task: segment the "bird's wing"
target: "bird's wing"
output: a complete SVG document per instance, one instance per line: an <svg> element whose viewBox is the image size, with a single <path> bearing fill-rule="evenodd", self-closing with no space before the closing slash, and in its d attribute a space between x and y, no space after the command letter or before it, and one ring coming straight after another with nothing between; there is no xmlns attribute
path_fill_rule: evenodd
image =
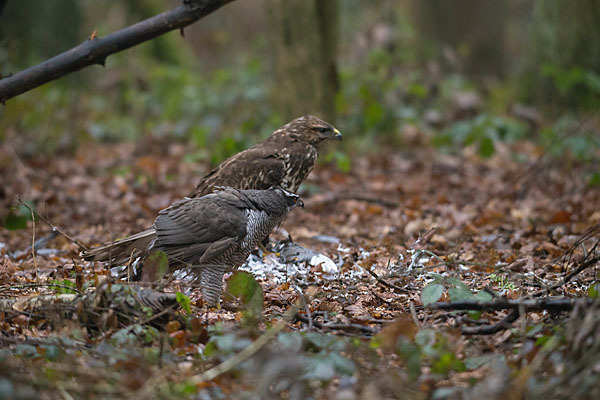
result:
<svg viewBox="0 0 600 400"><path fill-rule="evenodd" d="M185 263L196 264L208 252L214 256L219 249L223 251L230 245L240 241L246 234L246 227L247 219L240 200L223 198L230 197L223 194L206 196L201 199L187 199L176 203L172 206L161 211L155 221L156 237L155 248L165 251L169 257L171 263Z"/></svg>
<svg viewBox="0 0 600 400"><path fill-rule="evenodd" d="M229 186L241 189L267 189L272 186L281 185L285 172L285 155L277 149L272 146L266 146L262 144L252 147L242 152L235 155L222 163L208 174L202 178L195 191L190 197L197 197L212 193L215 186Z"/></svg>

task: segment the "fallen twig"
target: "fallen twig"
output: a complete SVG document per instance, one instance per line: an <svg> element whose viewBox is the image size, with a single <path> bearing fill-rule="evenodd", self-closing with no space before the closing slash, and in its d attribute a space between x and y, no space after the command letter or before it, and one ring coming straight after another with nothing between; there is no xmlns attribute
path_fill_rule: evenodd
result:
<svg viewBox="0 0 600 400"><path fill-rule="evenodd" d="M63 236L68 240L73 243L77 245L80 251L88 250L86 249L88 248L53 224L49 219L44 216L40 214L32 207L24 202L21 198L17 198L17 201L22 205L29 209L32 214L37 216L49 225L53 231L57 232ZM35 249L35 241L33 245Z"/></svg>
<svg viewBox="0 0 600 400"><path fill-rule="evenodd" d="M308 325L307 330L309 331L313 329L313 322L312 315L310 309L310 308L302 291L299 287L296 287L297 291L299 294L305 309L308 320Z"/></svg>
<svg viewBox="0 0 600 400"><path fill-rule="evenodd" d="M404 293L407 293L408 291L407 289L390 283L386 281L380 277L374 272L370 269L369 268L365 268L366 271L372 276L376 279L376 281L386 287L397 290Z"/></svg>
<svg viewBox="0 0 600 400"><path fill-rule="evenodd" d="M478 301L468 300L453 302L440 302L429 304L426 308L437 310L471 310L488 311L506 309L511 309L511 312L505 316L502 320L492 326L488 324L476 327L462 327L461 333L467 335L485 335L494 334L504 329L510 328L512 323L518 319L522 312L540 311L544 310L552 312L571 311L578 301L591 301L587 299L562 299L522 299L518 300L498 299L490 301Z"/></svg>
<svg viewBox="0 0 600 400"><path fill-rule="evenodd" d="M411 247L412 248L422 249L424 245L426 245L437 230L437 227L432 227L426 232L422 234L420 234Z"/></svg>
<svg viewBox="0 0 600 400"><path fill-rule="evenodd" d="M571 311L577 302L586 301L591 301L587 299L552 298L534 299L543 295L547 295L552 291L568 283L572 278L586 269L597 264L600 260L600 255L586 260L566 275L563 279L548 287L528 295L527 297L515 300L501 299L495 299L487 302L469 300L453 302L440 302L429 304L426 308L433 310L491 310L512 309L502 320L495 324L491 325L484 325L477 327L462 327L462 334L469 335L485 335L494 334L504 329L510 328L512 323L518 319L522 312L540 311L544 310L552 312Z"/></svg>
<svg viewBox="0 0 600 400"><path fill-rule="evenodd" d="M489 335L494 334L502 330L510 328L512 323L517 320L520 314L518 309L512 309L502 320L497 323L493 325L484 325L477 327L463 327L460 332L465 335Z"/></svg>
<svg viewBox="0 0 600 400"><path fill-rule="evenodd" d="M166 314L174 309L174 305L172 305L149 317L142 321L133 324L121 329L121 333L124 334L130 332L134 327L138 325L141 326L145 325L154 320Z"/></svg>
<svg viewBox="0 0 600 400"><path fill-rule="evenodd" d="M438 302L429 304L426 308L436 310L474 310L487 311L507 309L518 309L522 306L525 312L540 311L545 310L555 312L572 310L578 299L570 299L562 298L558 299L550 298L542 299L520 299L516 300L500 299L489 301L485 301L467 300L451 302Z"/></svg>
<svg viewBox="0 0 600 400"><path fill-rule="evenodd" d="M528 296L530 297L537 297L548 294L552 291L564 285L570 281L573 277L581 272L586 269L600 262L600 255L586 260L583 262L576 268L566 275L563 280L556 283L548 287L538 291Z"/></svg>
<svg viewBox="0 0 600 400"><path fill-rule="evenodd" d="M421 325L421 323L418 318L413 300L410 303L410 309L411 317L416 327L420 327Z"/></svg>

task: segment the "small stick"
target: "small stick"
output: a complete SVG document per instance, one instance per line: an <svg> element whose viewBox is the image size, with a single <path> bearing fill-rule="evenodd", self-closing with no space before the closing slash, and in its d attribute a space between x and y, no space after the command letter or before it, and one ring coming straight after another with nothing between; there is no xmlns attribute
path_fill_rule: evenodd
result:
<svg viewBox="0 0 600 400"><path fill-rule="evenodd" d="M158 365L159 369L162 369L163 367L164 346L164 344L166 337L165 333L163 331L160 336L160 341Z"/></svg>
<svg viewBox="0 0 600 400"><path fill-rule="evenodd" d="M311 312L305 297L302 291L299 287L295 287L300 296L304 305L305 310L307 315L308 323L308 325L307 330L309 331L313 329L313 321Z"/></svg>
<svg viewBox="0 0 600 400"><path fill-rule="evenodd" d="M467 300L451 302L437 302L429 304L426 308L436 310L478 310L483 311L507 309L513 309L517 310L521 308L526 312L547 310L555 312L572 310L577 300L560 298L561 299L515 300L500 299L488 301L479 301Z"/></svg>
<svg viewBox="0 0 600 400"><path fill-rule="evenodd" d="M17 197L17 201L22 205L29 209L32 215L36 215L47 224L51 227L51 229L57 232L71 242L77 245L80 251L84 251L88 248L82 244L77 240L73 238L69 235L53 224L52 224L50 220L44 216L40 214L32 207L27 204L19 197ZM35 227L35 220L34 225Z"/></svg>
<svg viewBox="0 0 600 400"><path fill-rule="evenodd" d="M389 288L397 290L401 292L406 293L409 291L406 289L390 283L381 278L374 272L370 269L366 268L364 269L372 276L376 279L376 281L385 286Z"/></svg>
<svg viewBox="0 0 600 400"><path fill-rule="evenodd" d="M410 303L410 310L411 316L416 327L419 328L420 328L421 324L416 313L416 311L413 300Z"/></svg>
<svg viewBox="0 0 600 400"><path fill-rule="evenodd" d="M542 295L547 294L552 290L554 290L564 285L570 281L573 277L589 267L594 265L600 261L600 256L597 256L587 260L581 264L574 270L565 276L563 280L556 283L548 287L538 291L528 296L531 297L538 297Z"/></svg>
<svg viewBox="0 0 600 400"><path fill-rule="evenodd" d="M412 248L413 248L418 245L422 246L428 242L436 231L438 227L432 227L426 232L418 237L411 247Z"/></svg>
<svg viewBox="0 0 600 400"><path fill-rule="evenodd" d="M35 240L35 232L36 228L35 221L35 216L34 212L30 207L29 209L31 214L32 222L32 240L31 251L34 264L36 272L36 283L40 284L39 283L39 269L37 263L36 257Z"/></svg>
<svg viewBox="0 0 600 400"><path fill-rule="evenodd" d="M496 333L504 329L510 328L512 323L518 319L519 315L518 309L512 309L503 319L496 324L492 325L485 325L478 327L470 328L472 327L462 327L461 333L465 335L491 335Z"/></svg>

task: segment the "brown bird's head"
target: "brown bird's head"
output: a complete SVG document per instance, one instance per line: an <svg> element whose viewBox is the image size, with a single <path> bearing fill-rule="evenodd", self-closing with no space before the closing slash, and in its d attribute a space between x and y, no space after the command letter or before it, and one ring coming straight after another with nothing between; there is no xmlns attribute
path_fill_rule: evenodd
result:
<svg viewBox="0 0 600 400"><path fill-rule="evenodd" d="M318 148L330 140L342 140L342 133L332 125L312 115L305 115L291 121L274 132L273 137L278 138L291 138L295 140L308 143Z"/></svg>

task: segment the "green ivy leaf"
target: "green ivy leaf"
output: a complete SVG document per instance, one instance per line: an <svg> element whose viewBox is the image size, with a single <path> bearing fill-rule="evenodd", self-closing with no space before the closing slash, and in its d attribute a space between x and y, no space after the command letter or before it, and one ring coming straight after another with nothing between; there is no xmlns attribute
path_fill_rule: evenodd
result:
<svg viewBox="0 0 600 400"><path fill-rule="evenodd" d="M597 282L593 284L588 288L588 297L594 299L599 297L600 295L600 282Z"/></svg>
<svg viewBox="0 0 600 400"><path fill-rule="evenodd" d="M421 300L424 306L426 306L439 300L443 293L444 287L440 284L435 283L431 283L424 287L421 293Z"/></svg>
<svg viewBox="0 0 600 400"><path fill-rule="evenodd" d="M176 300L179 305L185 310L187 314L191 314L191 301L189 297L181 292L177 292L176 295Z"/></svg>
<svg viewBox="0 0 600 400"><path fill-rule="evenodd" d="M477 356L465 358L464 362L465 366L468 370L474 370L479 368L487 364L494 359L497 358L497 355L480 355L482 356Z"/></svg>
<svg viewBox="0 0 600 400"><path fill-rule="evenodd" d="M240 299L246 307L246 316L250 321L253 320L262 314L263 306L263 294L262 287L259 285L251 274L245 271L237 271L228 279L227 286L227 292L232 295Z"/></svg>
<svg viewBox="0 0 600 400"><path fill-rule="evenodd" d="M490 301L494 298L493 297L489 292L483 290L479 290L475 296L476 301L477 300L484 301Z"/></svg>
<svg viewBox="0 0 600 400"><path fill-rule="evenodd" d="M600 186L600 171L598 172L596 172L591 175L588 181L588 186L592 187L596 187Z"/></svg>
<svg viewBox="0 0 600 400"><path fill-rule="evenodd" d="M65 280L52 280L51 283L55 285L59 285L69 287L76 288L76 283L68 279L63 279ZM69 289L64 287L55 287L55 291L60 294L75 294L78 293L74 290Z"/></svg>
<svg viewBox="0 0 600 400"><path fill-rule="evenodd" d="M482 314L482 312L480 311L474 311L472 310L467 312L468 316L474 320L479 320Z"/></svg>
<svg viewBox="0 0 600 400"><path fill-rule="evenodd" d="M27 224L28 218L24 216L9 214L6 218L4 223L4 227L8 230L16 230L25 229L27 228Z"/></svg>
<svg viewBox="0 0 600 400"><path fill-rule="evenodd" d="M464 283L457 278L453 277L447 278L447 282L463 290L470 291L470 290L469 286Z"/></svg>
<svg viewBox="0 0 600 400"><path fill-rule="evenodd" d="M351 375L355 372L356 368L354 363L349 359L335 352L329 354L329 358L332 360L336 371L344 375Z"/></svg>
<svg viewBox="0 0 600 400"><path fill-rule="evenodd" d="M45 349L44 356L48 361L57 361L59 357L60 353L60 351L58 347L53 345L44 345L43 348Z"/></svg>
<svg viewBox="0 0 600 400"><path fill-rule="evenodd" d="M487 158L491 157L495 152L495 147L493 139L492 139L488 137L482 137L479 143L479 153L482 157Z"/></svg>
<svg viewBox="0 0 600 400"><path fill-rule="evenodd" d="M450 288L448 291L449 296L452 301L457 301L468 300L473 299L474 296L470 290L465 290L465 289L461 287L459 288Z"/></svg>

